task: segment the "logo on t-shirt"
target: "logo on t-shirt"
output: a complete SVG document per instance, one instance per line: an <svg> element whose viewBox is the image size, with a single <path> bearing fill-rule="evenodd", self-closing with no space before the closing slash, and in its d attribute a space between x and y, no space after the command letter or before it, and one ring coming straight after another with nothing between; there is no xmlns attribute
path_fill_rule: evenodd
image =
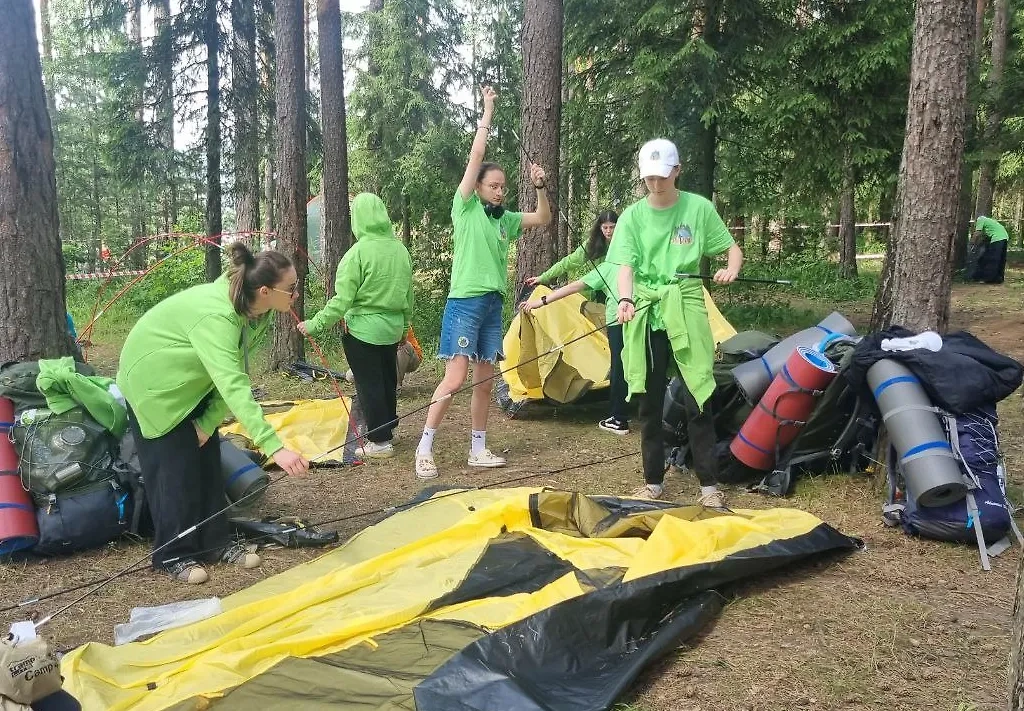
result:
<svg viewBox="0 0 1024 711"><path fill-rule="evenodd" d="M672 243L677 245L688 246L692 244L694 238L688 225L683 224L677 227L675 234L672 239Z"/></svg>

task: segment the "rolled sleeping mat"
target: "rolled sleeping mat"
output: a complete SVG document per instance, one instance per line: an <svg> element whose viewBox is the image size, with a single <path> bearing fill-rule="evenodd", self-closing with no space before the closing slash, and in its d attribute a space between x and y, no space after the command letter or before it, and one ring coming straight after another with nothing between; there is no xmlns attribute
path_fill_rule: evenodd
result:
<svg viewBox="0 0 1024 711"><path fill-rule="evenodd" d="M754 403L764 394L783 366L799 346L814 347L825 338L835 334L856 335L856 329L844 316L834 311L817 325L798 332L781 341L759 358L739 365L732 370L732 375L748 402Z"/></svg>
<svg viewBox="0 0 1024 711"><path fill-rule="evenodd" d="M268 474L242 450L226 439L220 439L221 468L225 491L228 498L232 503L237 502L253 492L266 488L269 484L270 478ZM263 493L256 493L246 499L245 504L250 504L260 497Z"/></svg>
<svg viewBox="0 0 1024 711"><path fill-rule="evenodd" d="M31 549L38 543L39 533L34 506L29 493L22 485L19 473L19 459L8 434L14 423L14 407L11 400L0 397L0 556L5 556L17 551Z"/></svg>
<svg viewBox="0 0 1024 711"><path fill-rule="evenodd" d="M775 464L777 453L790 444L815 407L817 397L833 380L838 372L834 364L819 352L809 347L799 346L785 363L730 445L730 451L736 459L751 468L764 471L771 470Z"/></svg>
<svg viewBox="0 0 1024 711"><path fill-rule="evenodd" d="M962 500L968 491L958 462L949 443L941 421L919 380L911 371L899 362L883 358L867 370L867 381L882 414L883 420L899 458L909 496L920 506L932 507L943 506Z"/></svg>

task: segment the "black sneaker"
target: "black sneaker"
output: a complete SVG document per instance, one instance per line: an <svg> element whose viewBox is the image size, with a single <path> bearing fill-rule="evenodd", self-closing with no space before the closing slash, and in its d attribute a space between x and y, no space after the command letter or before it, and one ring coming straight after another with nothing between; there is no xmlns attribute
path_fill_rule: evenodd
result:
<svg viewBox="0 0 1024 711"><path fill-rule="evenodd" d="M626 435L630 432L629 427L627 422L621 421L614 418L609 418L599 422L599 428L605 431L618 435Z"/></svg>

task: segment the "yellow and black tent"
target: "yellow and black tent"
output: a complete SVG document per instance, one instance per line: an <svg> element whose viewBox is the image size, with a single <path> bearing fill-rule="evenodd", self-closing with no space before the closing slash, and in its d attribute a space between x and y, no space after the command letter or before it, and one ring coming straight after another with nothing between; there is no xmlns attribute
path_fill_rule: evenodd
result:
<svg viewBox="0 0 1024 711"><path fill-rule="evenodd" d="M503 374L503 380L496 389L496 400L506 414L515 415L527 403L541 401L563 404L576 402L589 393L609 387L610 353L606 331L597 329L605 324L604 305L588 302L579 294L573 294L534 311L528 317L518 313L513 319L503 339L503 348L507 370ZM705 288L704 299L716 345L738 333L721 313ZM537 299L552 292L547 286L537 286L528 298ZM525 365L515 368L510 365L518 363Z"/></svg>
<svg viewBox="0 0 1024 711"><path fill-rule="evenodd" d="M695 634L720 611L722 586L812 556L855 549L857 543L806 512L790 509L718 511L672 504L524 488L519 489L438 491L358 534L336 550L224 599L221 615L160 634L150 640L113 648L93 642L68 653L61 662L66 688L88 709L188 710L318 709L438 711L562 711L609 708L649 662Z"/></svg>

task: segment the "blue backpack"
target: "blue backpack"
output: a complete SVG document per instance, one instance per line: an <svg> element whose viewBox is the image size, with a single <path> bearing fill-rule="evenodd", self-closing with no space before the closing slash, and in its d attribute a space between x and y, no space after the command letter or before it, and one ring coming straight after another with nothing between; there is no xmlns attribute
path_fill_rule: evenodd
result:
<svg viewBox="0 0 1024 711"><path fill-rule="evenodd" d="M1000 541L1012 531L1023 546L1024 540L1012 518L1013 508L1006 497L1005 474L997 433L998 419L994 405L987 405L958 416L939 411L945 425L946 434L968 486L968 495L958 502L938 507L920 507L907 496L897 453L890 447L888 472L889 494L887 503L883 510L883 519L888 526L901 526L907 534L942 541L968 543L976 541L984 570L989 570L989 547Z"/></svg>

